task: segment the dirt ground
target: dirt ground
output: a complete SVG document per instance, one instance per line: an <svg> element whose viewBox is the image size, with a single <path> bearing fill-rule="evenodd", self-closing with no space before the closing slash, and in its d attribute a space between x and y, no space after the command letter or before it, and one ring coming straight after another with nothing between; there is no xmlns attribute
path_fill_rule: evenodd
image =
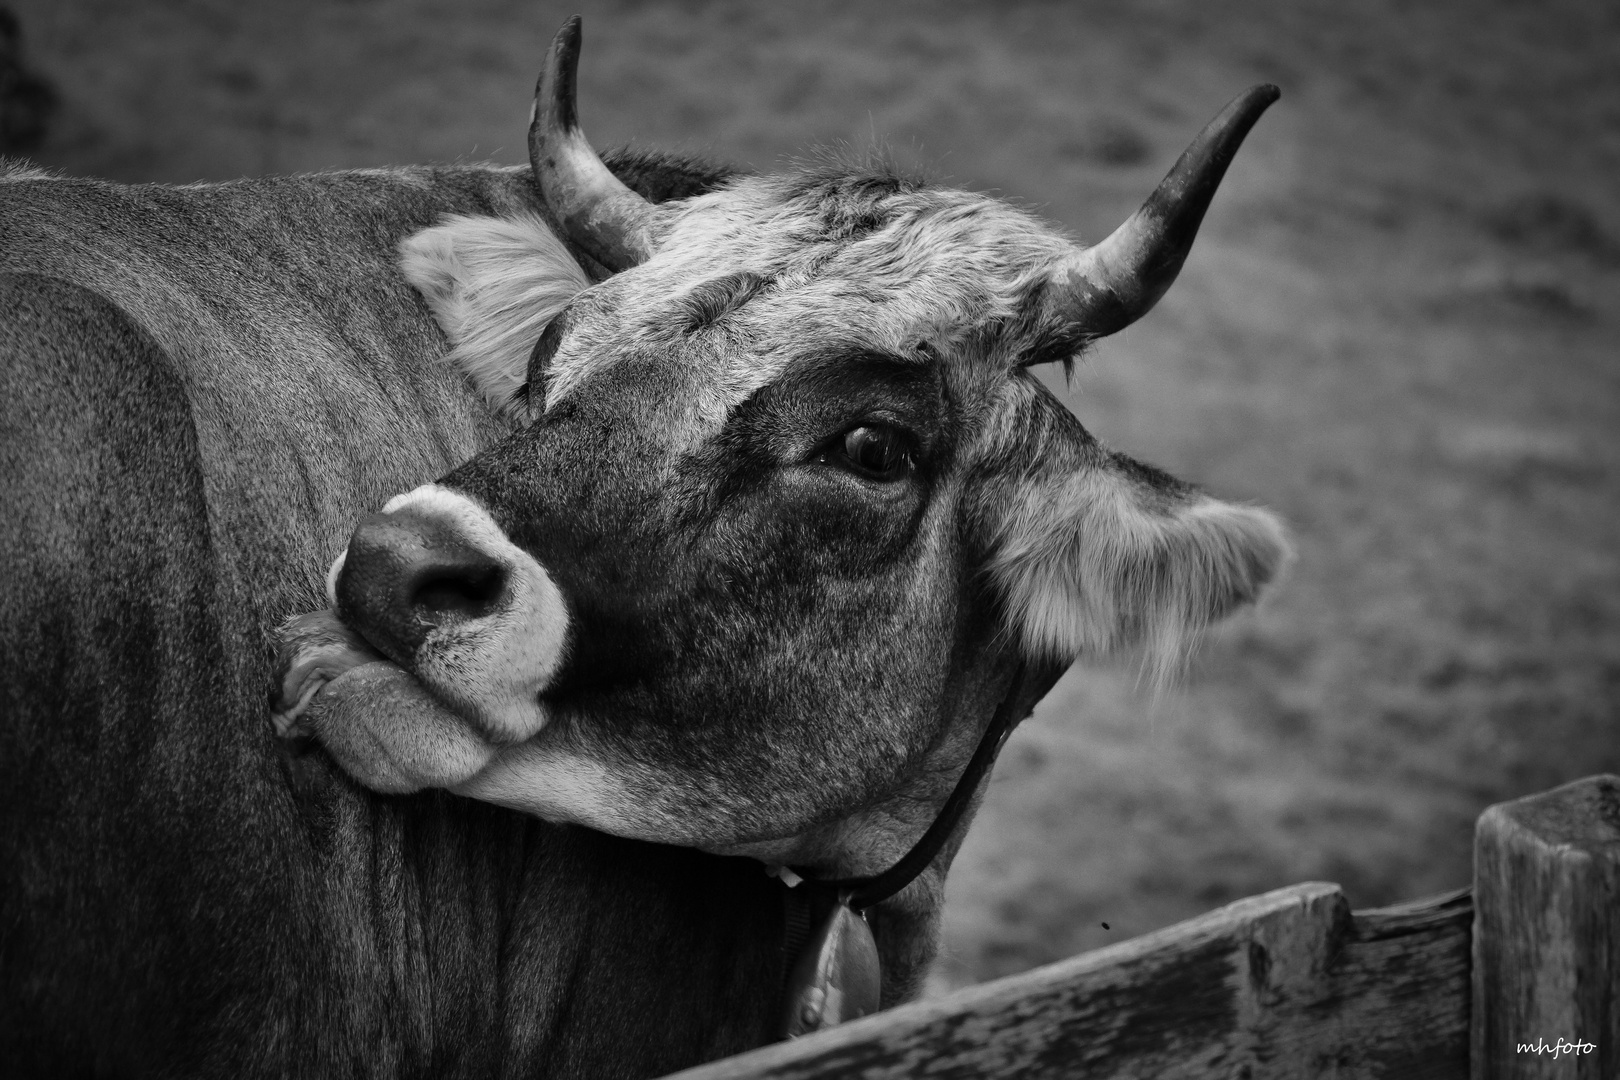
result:
<svg viewBox="0 0 1620 1080"><path fill-rule="evenodd" d="M1201 124L1243 86L1273 80L1285 93L1241 153L1177 287L1149 319L1100 347L1064 393L1087 425L1107 442L1226 495L1274 506L1291 522L1301 557L1273 601L1214 633L1184 681L1156 697L1140 690L1133 670L1076 668L1011 742L951 883L947 945L935 989L994 977L1149 930L1244 895L1311 878L1341 882L1356 906L1371 906L1467 883L1472 820L1485 805L1620 765L1620 6L1610 2L1247 0L790 5L588 3L580 108L594 142L678 146L764 169L816 143L880 144L947 181L1006 194L1094 241L1130 212ZM532 81L544 43L573 8L535 2L13 0L34 65L56 81L64 105L38 161L69 172L165 182L419 161L520 160Z"/></svg>

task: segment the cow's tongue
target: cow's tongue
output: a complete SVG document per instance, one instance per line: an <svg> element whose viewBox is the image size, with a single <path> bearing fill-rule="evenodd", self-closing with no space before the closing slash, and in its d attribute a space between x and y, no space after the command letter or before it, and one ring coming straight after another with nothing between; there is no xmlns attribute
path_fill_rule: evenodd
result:
<svg viewBox="0 0 1620 1080"><path fill-rule="evenodd" d="M386 661L365 640L339 620L332 610L321 610L294 617L278 627L274 634L277 650L271 693L272 719L278 734L286 739L311 736L301 722L315 696L329 683L348 671L363 665Z"/></svg>

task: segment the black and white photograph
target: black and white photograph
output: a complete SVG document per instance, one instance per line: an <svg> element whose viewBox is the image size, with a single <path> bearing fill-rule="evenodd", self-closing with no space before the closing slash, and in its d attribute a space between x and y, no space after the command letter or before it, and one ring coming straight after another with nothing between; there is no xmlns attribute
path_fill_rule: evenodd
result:
<svg viewBox="0 0 1620 1080"><path fill-rule="evenodd" d="M777 4L728 0L0 0L0 1078L655 1078L1366 1078L1614 1080L1620 1067L1620 12L1612 0L911 0Z"/></svg>

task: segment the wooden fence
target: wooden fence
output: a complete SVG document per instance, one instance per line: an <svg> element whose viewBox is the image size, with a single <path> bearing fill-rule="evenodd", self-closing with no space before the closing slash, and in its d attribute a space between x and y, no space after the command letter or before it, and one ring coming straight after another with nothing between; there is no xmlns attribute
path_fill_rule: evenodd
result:
<svg viewBox="0 0 1620 1080"><path fill-rule="evenodd" d="M1198 1078L1435 1078L1439 1080L1620 1080L1620 776L1598 776L1486 810L1476 825L1474 888L1394 907L1352 913L1337 885L1308 883L1241 900L1191 921L1058 963L674 1074L681 1080L805 1080L809 1078Z"/></svg>

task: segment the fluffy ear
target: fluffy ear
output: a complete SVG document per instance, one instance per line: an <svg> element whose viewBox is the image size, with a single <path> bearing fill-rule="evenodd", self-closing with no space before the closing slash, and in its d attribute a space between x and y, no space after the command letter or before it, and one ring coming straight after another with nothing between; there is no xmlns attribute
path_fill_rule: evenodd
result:
<svg viewBox="0 0 1620 1080"><path fill-rule="evenodd" d="M517 395L526 381L529 357L543 330L590 281L559 240L538 216L520 215L509 218L454 216L435 227L411 235L400 243L401 269L406 278L422 295L454 347L448 358L463 369L486 400L502 414L515 419L524 404Z"/></svg>
<svg viewBox="0 0 1620 1080"><path fill-rule="evenodd" d="M1154 489L1112 468L1085 468L1065 477L1046 477L1023 484L1004 517L990 570L1004 598L1013 629L1029 656L1068 661L1083 655L1100 656L1135 647L1144 648L1147 670L1161 683L1178 669L1201 629L1255 599L1291 556L1281 522L1265 510L1222 502L1186 488L1170 492Z"/></svg>

